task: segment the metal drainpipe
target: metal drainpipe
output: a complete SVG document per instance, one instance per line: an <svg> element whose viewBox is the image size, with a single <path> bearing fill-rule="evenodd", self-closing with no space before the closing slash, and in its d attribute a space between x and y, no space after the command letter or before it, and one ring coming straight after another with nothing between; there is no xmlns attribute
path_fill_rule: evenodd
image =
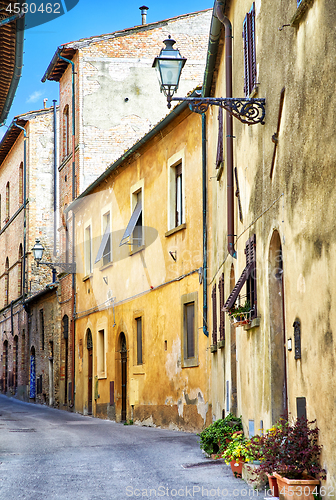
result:
<svg viewBox="0 0 336 500"><path fill-rule="evenodd" d="M72 202L76 196L75 181L76 183L75 166L75 67L74 62L60 55L59 54L59 58L72 65ZM76 306L75 289L76 285L75 276L74 272L72 275L72 304L73 310L72 333L72 403L72 407L74 406L75 374L75 326ZM72 222L72 263L75 264L75 253L74 249L75 235L75 216L73 211Z"/></svg>
<svg viewBox="0 0 336 500"><path fill-rule="evenodd" d="M26 194L27 190L26 175L27 166L26 165L26 148L27 134L25 128L19 125L14 121L14 125L23 131L24 135L24 151L23 174L23 197L24 213L23 246L23 281L22 285L23 289L23 307L26 311L25 297L26 285L26 241L27 236L26 234L27 220L27 216L26 212L27 212Z"/></svg>
<svg viewBox="0 0 336 500"><path fill-rule="evenodd" d="M203 190L202 197L203 221L203 332L208 338L209 334L207 328L207 314L208 310L207 297L207 190L206 192L207 184L206 151L206 117L204 112L202 115L202 192Z"/></svg>
<svg viewBox="0 0 336 500"><path fill-rule="evenodd" d="M57 255L57 197L57 119L56 100L53 100L53 114L54 136L54 174L53 191L53 195L54 225L54 238L53 253L54 259ZM56 271L57 270L53 269L53 283L57 282L56 281Z"/></svg>
<svg viewBox="0 0 336 500"><path fill-rule="evenodd" d="M228 242L228 252L232 257L237 258L236 252L234 248L234 189L233 166L233 116L226 112L226 127L227 163L227 220ZM232 26L230 20L224 15L223 4L216 2L215 12L218 19L224 25L225 31L225 69L226 91L226 97L232 97Z"/></svg>

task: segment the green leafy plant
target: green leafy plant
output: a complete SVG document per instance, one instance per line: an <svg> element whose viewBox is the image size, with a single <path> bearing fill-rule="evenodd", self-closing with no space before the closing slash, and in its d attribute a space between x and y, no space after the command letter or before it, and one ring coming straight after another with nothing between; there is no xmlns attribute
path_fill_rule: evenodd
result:
<svg viewBox="0 0 336 500"><path fill-rule="evenodd" d="M249 301L246 301L244 305L233 308L230 310L229 315L234 318L238 317L242 315L251 311L251 306Z"/></svg>
<svg viewBox="0 0 336 500"><path fill-rule="evenodd" d="M254 458L252 452L251 453L250 441L245 438L242 432L237 432L232 435L232 438L222 456L228 465L232 460L240 461L239 460L245 461L243 462L252 461Z"/></svg>
<svg viewBox="0 0 336 500"><path fill-rule="evenodd" d="M216 453L225 449L227 444L227 440L230 440L233 434L238 431L242 431L242 425L241 418L233 416L230 412L224 419L220 419L216 421L205 429L197 435L200 437L200 448L210 455Z"/></svg>

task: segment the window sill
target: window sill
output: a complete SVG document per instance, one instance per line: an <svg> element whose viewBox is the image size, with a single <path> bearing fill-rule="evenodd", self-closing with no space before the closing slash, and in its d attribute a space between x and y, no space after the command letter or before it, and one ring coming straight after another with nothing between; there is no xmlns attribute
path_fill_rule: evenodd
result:
<svg viewBox="0 0 336 500"><path fill-rule="evenodd" d="M296 12L290 22L291 27L296 27L298 26L300 21L305 13L313 2L315 0L302 0L301 4L298 6Z"/></svg>
<svg viewBox="0 0 336 500"><path fill-rule="evenodd" d="M133 250L130 250L129 255L131 256L145 249L145 245L143 245Z"/></svg>
<svg viewBox="0 0 336 500"><path fill-rule="evenodd" d="M243 326L244 330L247 331L251 330L252 329L260 326L260 317L255 317L257 318L252 319L251 323L248 324Z"/></svg>
<svg viewBox="0 0 336 500"><path fill-rule="evenodd" d="M133 374L136 375L145 375L145 372L143 364L141 365L134 365L133 368Z"/></svg>
<svg viewBox="0 0 336 500"><path fill-rule="evenodd" d="M102 374L98 374L98 380L100 380L107 379L107 375L104 373L100 373Z"/></svg>
<svg viewBox="0 0 336 500"><path fill-rule="evenodd" d="M221 341L220 339L217 343L218 350L219 349L221 349L225 347L225 341L223 338Z"/></svg>
<svg viewBox="0 0 336 500"><path fill-rule="evenodd" d="M186 223L184 223L170 230L165 233L165 237L168 237L175 233L180 231L186 229Z"/></svg>
<svg viewBox="0 0 336 500"><path fill-rule="evenodd" d="M83 283L84 282L88 280L93 277L93 274L91 273L82 278Z"/></svg>
<svg viewBox="0 0 336 500"><path fill-rule="evenodd" d="M188 359L184 359L182 362L182 368L185 368L198 367L199 365L198 359L192 358Z"/></svg>
<svg viewBox="0 0 336 500"><path fill-rule="evenodd" d="M99 268L99 271L103 271L112 266L113 264L113 263L111 260L110 262L104 265Z"/></svg>
<svg viewBox="0 0 336 500"><path fill-rule="evenodd" d="M213 353L217 352L217 344L214 344L210 345L210 352Z"/></svg>

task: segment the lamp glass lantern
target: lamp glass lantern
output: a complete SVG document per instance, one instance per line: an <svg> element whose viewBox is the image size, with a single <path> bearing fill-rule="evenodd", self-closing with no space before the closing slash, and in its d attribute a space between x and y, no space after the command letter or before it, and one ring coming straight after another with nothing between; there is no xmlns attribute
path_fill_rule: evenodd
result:
<svg viewBox="0 0 336 500"><path fill-rule="evenodd" d="M185 64L187 59L182 57L178 49L174 49L173 45L177 42L169 37L168 39L164 40L165 48L161 49L159 56L155 58L152 67L156 68L161 90L168 98L168 103L170 98L178 88L181 72Z"/></svg>
<svg viewBox="0 0 336 500"><path fill-rule="evenodd" d="M39 264L42 259L44 248L40 242L39 238L38 240L37 238L34 246L32 249L33 254L35 259L37 263L38 266Z"/></svg>

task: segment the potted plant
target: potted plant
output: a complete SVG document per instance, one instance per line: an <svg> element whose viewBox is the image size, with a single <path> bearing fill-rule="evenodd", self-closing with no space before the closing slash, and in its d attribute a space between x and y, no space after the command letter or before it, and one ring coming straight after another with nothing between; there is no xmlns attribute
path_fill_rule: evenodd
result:
<svg viewBox="0 0 336 500"><path fill-rule="evenodd" d="M229 413L224 419L220 419L216 421L205 429L197 435L200 437L200 448L205 451L209 455L216 454L224 450L228 442L231 438L234 432L242 430L242 426L241 419Z"/></svg>
<svg viewBox="0 0 336 500"><path fill-rule="evenodd" d="M264 436L261 447L261 451L263 455L263 460L260 465L259 471L271 474L277 479L278 491L281 500L314 500L313 493L317 493L317 487L319 484L319 478L326 478L326 471L320 467L319 459L322 447L318 443L318 427L311 427L316 421L309 422L303 418L299 418L291 425L287 420L283 419Z"/></svg>
<svg viewBox="0 0 336 500"><path fill-rule="evenodd" d="M229 311L229 315L231 320L231 323L235 326L239 326L250 323L251 310L251 306L249 302L250 301L246 301L244 305L233 308Z"/></svg>
<svg viewBox="0 0 336 500"><path fill-rule="evenodd" d="M249 447L249 443L244 436L242 431L233 434L231 440L228 444L222 456L227 464L230 464L233 474L237 477L241 477L244 462L254 460Z"/></svg>

